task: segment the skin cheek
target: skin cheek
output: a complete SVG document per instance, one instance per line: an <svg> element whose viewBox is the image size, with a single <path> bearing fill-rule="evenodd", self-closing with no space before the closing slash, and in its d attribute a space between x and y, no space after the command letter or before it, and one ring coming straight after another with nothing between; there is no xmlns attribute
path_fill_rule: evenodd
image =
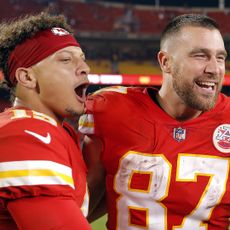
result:
<svg viewBox="0 0 230 230"><path fill-rule="evenodd" d="M176 70L175 73L177 75L179 74L181 81L187 82L189 84L194 85L194 80L199 77L202 77L204 74L205 67L205 63L204 63L200 61L197 62L196 60L188 59L186 62L186 57L181 57L180 61L181 60L185 60L183 62L179 62L174 65L175 67L174 69Z"/></svg>
<svg viewBox="0 0 230 230"><path fill-rule="evenodd" d="M73 74L70 70L66 70L62 68L58 64L54 63L50 63L50 61L45 62L45 61L39 65L36 70L38 78L38 84L39 84L42 91L58 96L58 92L59 90L61 94L65 91L63 90L68 90L67 85L69 85L70 81L70 76L74 75Z"/></svg>
<svg viewBox="0 0 230 230"><path fill-rule="evenodd" d="M72 89L72 84L74 84L70 82L66 76L66 78L64 82L63 79L63 74L60 73L62 72L53 71L52 70L45 73L40 74L39 82L40 92L39 97L42 103L43 104L58 114L65 114L66 107L68 107L70 102L72 104L75 99L75 96Z"/></svg>
<svg viewBox="0 0 230 230"><path fill-rule="evenodd" d="M37 66L36 65L36 70L38 78L38 82L41 89L39 97L43 102L51 108L55 108L55 110L64 110L69 109L78 110L82 112L84 108L84 104L78 101L73 88L77 84L76 71L76 64L72 65L58 62L54 60L51 62L49 58L41 63Z"/></svg>

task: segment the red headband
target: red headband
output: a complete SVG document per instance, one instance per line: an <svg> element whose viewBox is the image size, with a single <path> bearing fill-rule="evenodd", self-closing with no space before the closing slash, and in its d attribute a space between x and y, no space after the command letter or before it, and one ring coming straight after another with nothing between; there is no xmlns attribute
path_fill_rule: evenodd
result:
<svg viewBox="0 0 230 230"><path fill-rule="evenodd" d="M18 67L23 67L27 68L37 63L62 48L69 46L76 46L80 47L79 43L76 40L73 35L72 35L67 31L61 28L54 28L41 31L36 34L36 35L31 38L27 39L22 43L16 46L16 47L12 52L10 56L8 61L9 73L9 79L13 85L15 81L15 73Z"/></svg>

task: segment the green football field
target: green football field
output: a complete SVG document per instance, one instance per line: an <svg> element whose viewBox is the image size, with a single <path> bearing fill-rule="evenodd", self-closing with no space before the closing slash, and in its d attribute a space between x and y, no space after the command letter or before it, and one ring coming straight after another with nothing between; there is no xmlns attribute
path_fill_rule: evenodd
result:
<svg viewBox="0 0 230 230"><path fill-rule="evenodd" d="M93 230L106 230L105 224L107 219L107 215L105 215L99 219L95 221L91 224Z"/></svg>

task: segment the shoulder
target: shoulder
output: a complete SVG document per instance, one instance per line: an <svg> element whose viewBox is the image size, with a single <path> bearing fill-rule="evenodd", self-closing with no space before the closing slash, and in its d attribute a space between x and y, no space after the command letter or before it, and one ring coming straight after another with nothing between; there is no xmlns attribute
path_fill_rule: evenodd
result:
<svg viewBox="0 0 230 230"><path fill-rule="evenodd" d="M23 122L31 123L35 122L36 123L43 123L44 125L47 124L57 127L57 123L54 119L50 117L45 114L37 112L32 110L20 109L9 109L4 112L0 114L0 128L1 128L10 124L15 123L25 123Z"/></svg>
<svg viewBox="0 0 230 230"><path fill-rule="evenodd" d="M221 113L229 113L230 109L230 97L226 96L226 95L221 93L218 98L216 106L214 110L219 111Z"/></svg>
<svg viewBox="0 0 230 230"><path fill-rule="evenodd" d="M131 87L117 86L114 86L110 87L106 87L102 89L95 92L87 97L86 106L89 112L90 111L95 111L93 112L106 110L110 108L115 108L116 106L121 107L121 105L130 102L135 102L135 100L138 96L139 95L144 95L144 88L138 87Z"/></svg>
<svg viewBox="0 0 230 230"><path fill-rule="evenodd" d="M68 142L68 136L64 129L59 125L57 124L55 120L48 116L44 114L38 113L34 111L28 110L12 110L5 114L5 122L2 122L0 129L0 140L1 150L7 154L0 155L0 161L6 161L17 160L19 156L23 159L44 159L53 158L54 154L52 153L57 153L61 151L65 152L67 148Z"/></svg>
<svg viewBox="0 0 230 230"><path fill-rule="evenodd" d="M69 138L65 130L52 119L44 114L29 110L12 110L3 115L0 115L5 117L5 121L0 128L0 144L1 148L0 161L0 166L2 174L3 174L0 191L0 199L16 199L22 197L30 196L47 195L56 196L60 194L72 193L74 186L72 175L72 167L69 154L68 145Z"/></svg>
<svg viewBox="0 0 230 230"><path fill-rule="evenodd" d="M94 93L91 94L91 97L102 96L106 97L113 96L120 96L129 95L135 93L144 93L142 92L146 89L145 88L139 87L134 87L116 86L109 86L111 87L106 87L94 92Z"/></svg>
<svg viewBox="0 0 230 230"><path fill-rule="evenodd" d="M88 100L87 109L86 113L80 117L79 122L79 132L86 134L95 134L97 129L99 133L99 129L103 129L106 127L116 126L116 127L120 126L124 122L130 121L131 117L138 117L141 113L145 114L149 111L148 109L153 103L147 92L146 88L138 87L122 87L118 87L106 88L103 91L97 92Z"/></svg>
<svg viewBox="0 0 230 230"><path fill-rule="evenodd" d="M28 141L27 144L31 141L34 143L34 137L37 140L44 141L46 140L41 138L46 135L48 132L53 134L57 132L58 126L57 122L52 118L42 113L30 110L18 109L11 109L0 115L1 116L0 129L0 142L5 146L5 142L9 141L17 140L17 143ZM7 137L7 141L3 139Z"/></svg>

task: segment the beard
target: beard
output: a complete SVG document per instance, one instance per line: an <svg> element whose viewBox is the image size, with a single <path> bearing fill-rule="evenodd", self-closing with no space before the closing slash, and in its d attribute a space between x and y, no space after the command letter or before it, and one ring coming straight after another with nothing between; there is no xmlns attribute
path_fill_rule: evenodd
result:
<svg viewBox="0 0 230 230"><path fill-rule="evenodd" d="M78 112L71 108L66 108L65 110L68 114L69 116L75 118L75 119L78 118L79 118L79 117L83 112L82 113Z"/></svg>
<svg viewBox="0 0 230 230"><path fill-rule="evenodd" d="M196 84L194 80L192 81L186 81L183 76L178 67L175 67L172 76L173 88L182 101L187 105L193 109L198 110L203 112L206 111L211 110L215 105L219 94L222 88L222 84L219 83L215 93L213 96L209 95L202 95L197 92L196 92L195 88ZM197 77L197 79L201 78L201 79L205 78L201 76L202 77ZM213 78L213 76L209 78Z"/></svg>

